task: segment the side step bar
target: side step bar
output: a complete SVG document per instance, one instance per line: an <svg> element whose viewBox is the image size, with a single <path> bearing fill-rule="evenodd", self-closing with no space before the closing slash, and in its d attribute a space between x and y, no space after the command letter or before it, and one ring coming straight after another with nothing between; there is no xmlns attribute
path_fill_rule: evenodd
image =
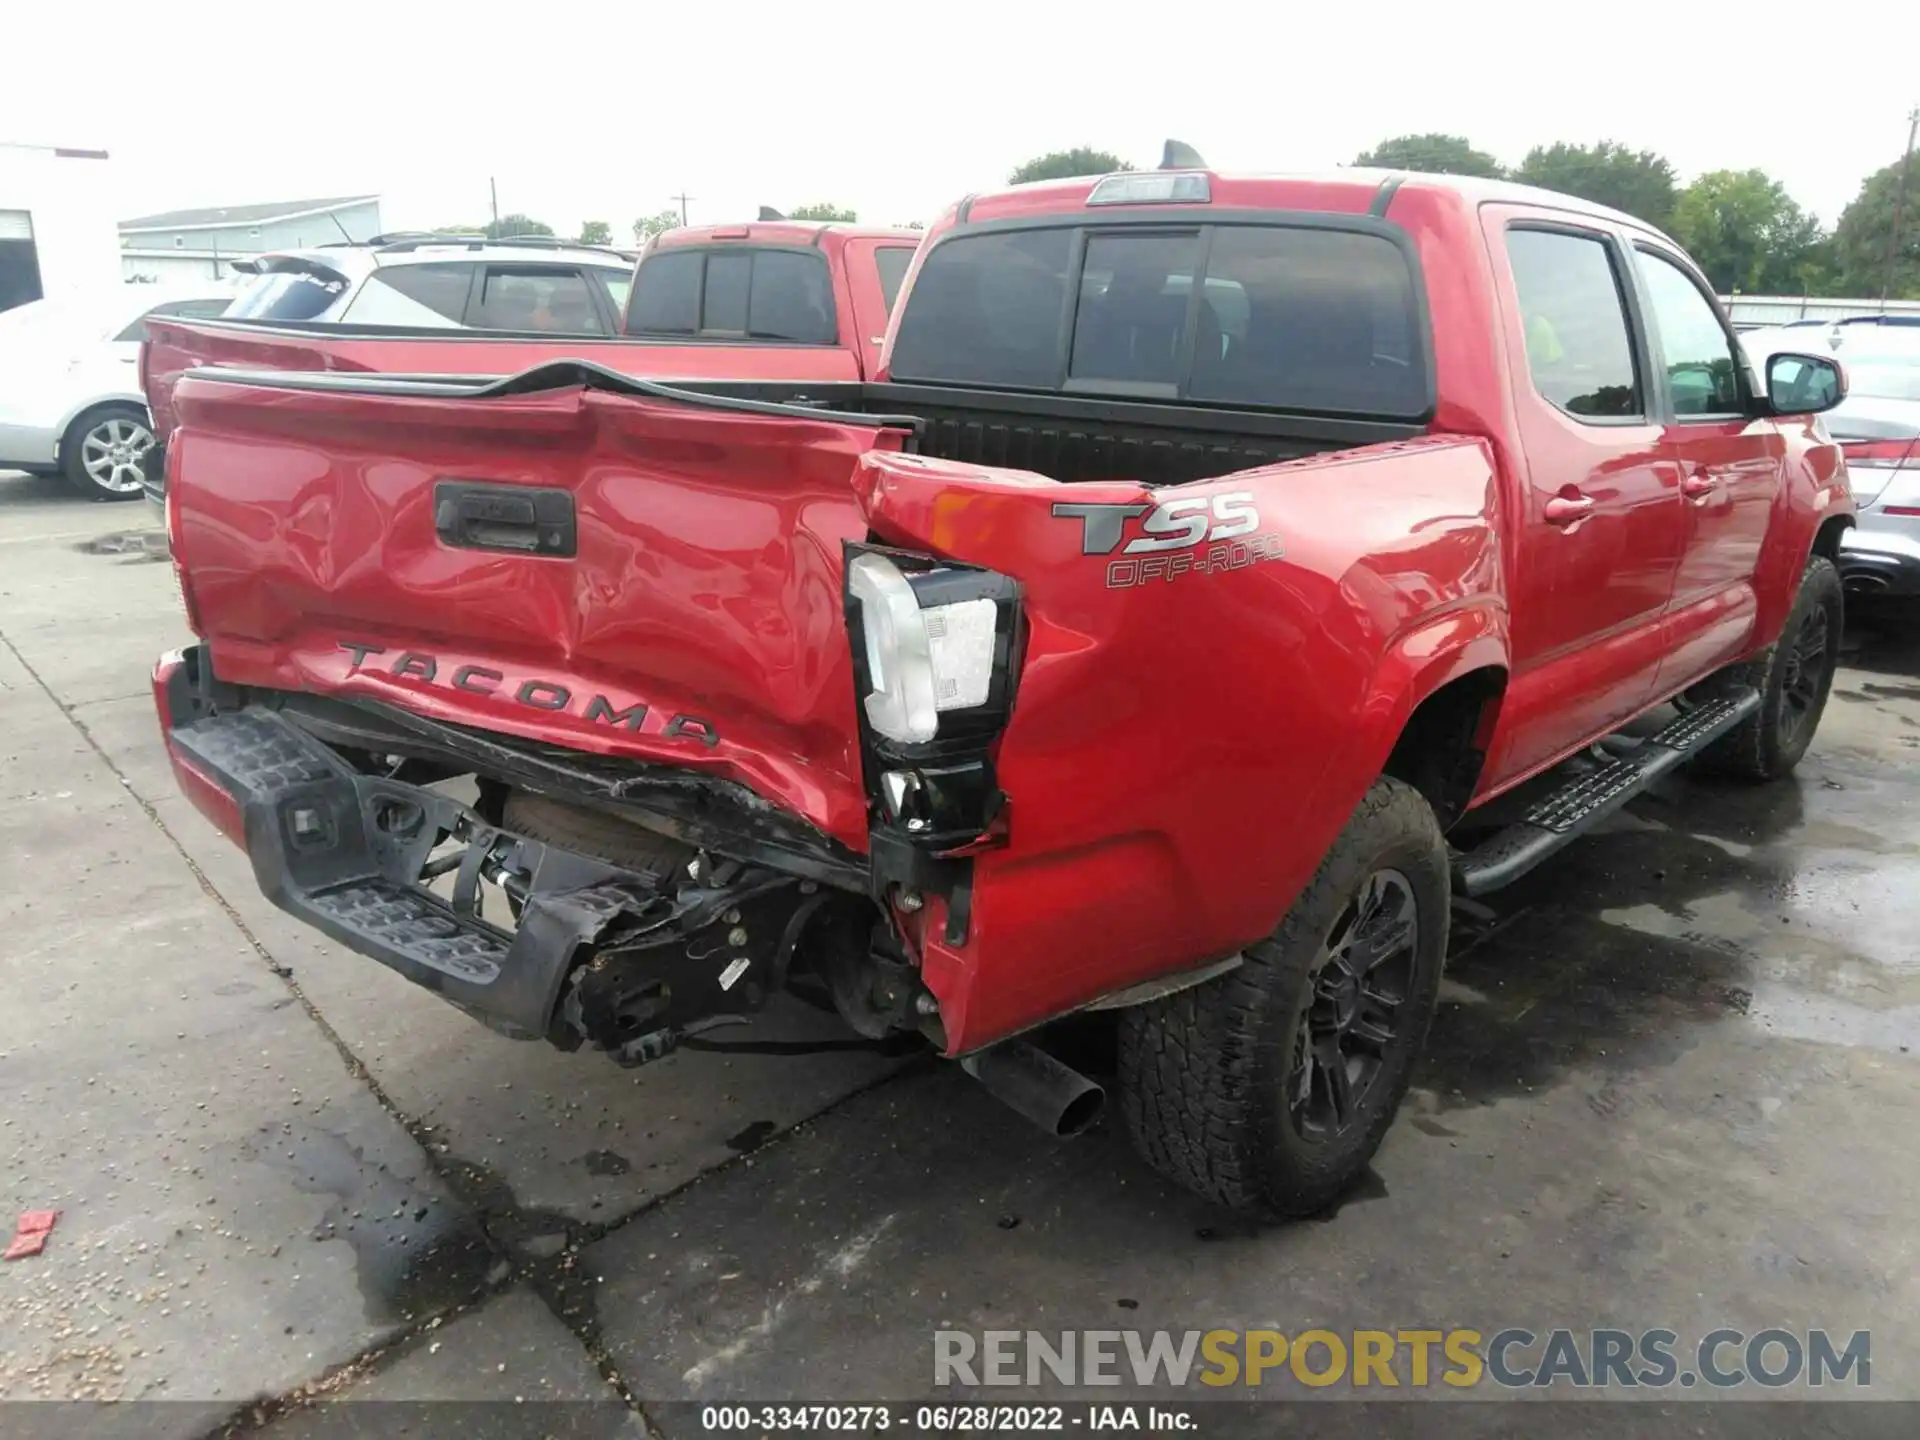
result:
<svg viewBox="0 0 1920 1440"><path fill-rule="evenodd" d="M1453 884L1455 893L1478 897L1511 883L1588 829L1614 813L1661 776L1678 767L1760 708L1761 696L1756 690L1744 689L1688 711L1627 754L1596 771L1582 775L1538 801L1520 822L1510 825L1472 851L1455 858Z"/></svg>

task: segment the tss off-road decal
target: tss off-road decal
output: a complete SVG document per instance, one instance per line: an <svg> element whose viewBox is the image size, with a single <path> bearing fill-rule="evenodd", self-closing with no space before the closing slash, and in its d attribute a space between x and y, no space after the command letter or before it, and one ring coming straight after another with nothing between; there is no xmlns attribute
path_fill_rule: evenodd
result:
<svg viewBox="0 0 1920 1440"><path fill-rule="evenodd" d="M1187 574L1207 574L1240 569L1284 553L1278 534L1260 532L1260 518L1251 492L1229 492L1206 496L1183 496L1154 505L1057 502L1052 506L1053 517L1082 522L1082 554L1112 556L1117 548L1121 554L1106 564L1106 583L1109 588L1127 588L1151 581L1171 581ZM1136 534L1128 540L1129 522L1137 519Z"/></svg>

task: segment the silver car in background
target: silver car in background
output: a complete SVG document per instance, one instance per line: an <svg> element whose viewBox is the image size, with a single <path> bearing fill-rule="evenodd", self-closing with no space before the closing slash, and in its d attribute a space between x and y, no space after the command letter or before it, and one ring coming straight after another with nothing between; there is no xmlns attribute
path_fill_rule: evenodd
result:
<svg viewBox="0 0 1920 1440"><path fill-rule="evenodd" d="M1740 338L1755 364L1764 367L1767 356L1780 350L1836 354L1845 368L1849 385L1848 399L1821 418L1832 438L1841 443L1857 508L1857 524L1843 538L1840 558L1843 583L1850 596L1920 599L1920 327L1848 325L1827 333L1831 344L1812 344L1804 327L1749 331Z"/></svg>

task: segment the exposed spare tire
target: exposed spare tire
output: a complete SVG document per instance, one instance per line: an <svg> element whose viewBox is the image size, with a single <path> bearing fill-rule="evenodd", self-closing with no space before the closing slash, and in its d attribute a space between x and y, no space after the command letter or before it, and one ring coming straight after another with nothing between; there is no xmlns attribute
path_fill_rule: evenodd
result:
<svg viewBox="0 0 1920 1440"><path fill-rule="evenodd" d="M696 855L695 848L603 812L517 790L508 797L503 812L503 829L542 842L603 860L636 873L661 876L683 869Z"/></svg>

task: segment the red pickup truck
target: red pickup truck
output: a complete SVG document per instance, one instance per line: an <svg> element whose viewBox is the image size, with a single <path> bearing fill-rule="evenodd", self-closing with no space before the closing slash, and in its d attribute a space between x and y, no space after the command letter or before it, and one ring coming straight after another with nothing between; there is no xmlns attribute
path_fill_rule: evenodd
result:
<svg viewBox="0 0 1920 1440"><path fill-rule="evenodd" d="M290 322L280 319L153 323L141 351L141 379L158 440L145 456L146 491L155 504L163 502L166 440L173 427L172 389L179 376L201 366L504 376L557 357L586 359L618 372L667 379L859 380L875 371L886 324L921 231L764 218L751 224L678 228L651 239L634 271L621 336L520 332L472 328ZM432 248L417 237L404 243L408 259L417 259Z"/></svg>
<svg viewBox="0 0 1920 1440"><path fill-rule="evenodd" d="M641 1063L792 988L834 1005L860 1035L918 1034L1026 1113L1065 1133L1090 1121L1101 1090L1018 1037L1071 1011L1118 1008L1120 1111L1136 1145L1157 1168L1224 1204L1271 1216L1321 1209L1360 1174L1398 1108L1435 1008L1453 899L1505 884L1685 760L1764 780L1793 769L1821 718L1841 629L1834 556L1852 509L1842 457L1813 417L1846 389L1831 358L1777 354L1754 376L1700 273L1665 235L1577 200L1502 183L1345 171L1320 179L1239 178L1193 167L1021 187L960 202L927 233L894 314L878 382L796 386L807 402L660 385L572 362L500 380L194 370L174 386L169 533L199 646L161 659L153 688L179 783L243 847L275 903L508 1033Z"/></svg>

